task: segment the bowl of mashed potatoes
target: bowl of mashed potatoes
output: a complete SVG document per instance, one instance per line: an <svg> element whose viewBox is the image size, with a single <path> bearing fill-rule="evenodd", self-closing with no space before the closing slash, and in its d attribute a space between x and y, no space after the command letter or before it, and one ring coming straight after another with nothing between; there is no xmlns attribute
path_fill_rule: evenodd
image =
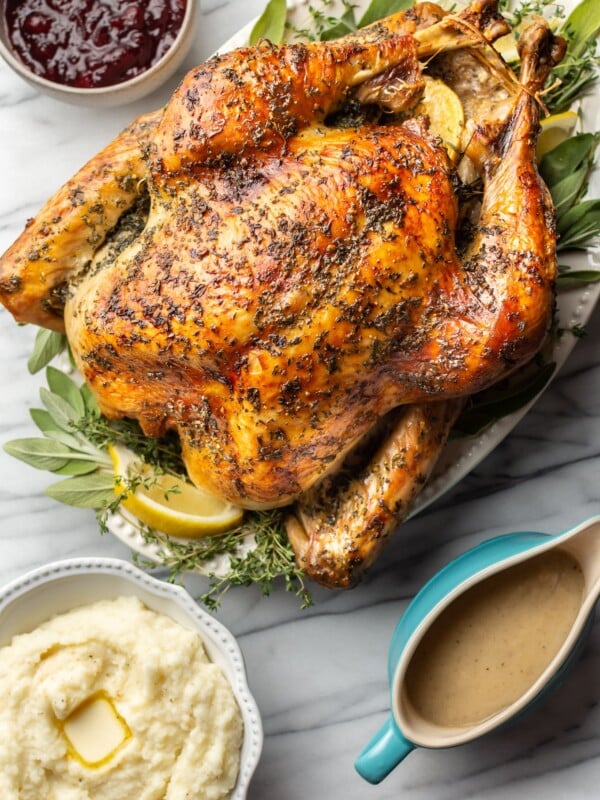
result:
<svg viewBox="0 0 600 800"><path fill-rule="evenodd" d="M73 800L243 800L261 753L263 737L260 715L248 687L242 654L233 636L221 623L199 608L184 588L160 581L122 560L85 558L54 562L8 584L0 594L0 690L4 699L0 707L0 797L7 800L36 800L47 797L68 797Z"/></svg>

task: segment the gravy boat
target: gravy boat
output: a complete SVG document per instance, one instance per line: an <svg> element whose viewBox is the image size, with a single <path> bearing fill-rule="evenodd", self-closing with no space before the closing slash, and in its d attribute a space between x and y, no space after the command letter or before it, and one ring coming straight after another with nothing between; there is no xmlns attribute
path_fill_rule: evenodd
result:
<svg viewBox="0 0 600 800"><path fill-rule="evenodd" d="M574 528L557 535L550 535L534 532L518 532L495 537L464 553L438 572L418 593L401 618L392 637L388 660L388 672L391 691L391 715L355 760L355 768L362 777L371 783L379 783L416 747L439 749L463 744L513 722L544 698L549 691L557 687L580 652L585 636L591 627L595 603L600 595L600 516L596 516ZM472 725L449 727L434 724L412 712L405 696L407 670L418 645L439 615L464 593L482 581L554 549L571 555L581 568L583 575L583 590L578 612L561 646L542 673L516 701Z"/></svg>

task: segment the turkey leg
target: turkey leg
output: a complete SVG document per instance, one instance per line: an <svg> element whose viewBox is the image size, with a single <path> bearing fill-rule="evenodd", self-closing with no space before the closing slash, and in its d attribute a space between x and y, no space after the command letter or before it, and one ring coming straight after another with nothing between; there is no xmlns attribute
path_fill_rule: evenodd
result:
<svg viewBox="0 0 600 800"><path fill-rule="evenodd" d="M140 193L140 183L144 181L147 173L142 150L153 133L160 117L159 111L138 118L59 189L27 225L23 233L0 259L0 300L19 322L31 323L64 332L63 310L69 283L88 268L94 256L120 218L133 206Z"/></svg>
<svg viewBox="0 0 600 800"><path fill-rule="evenodd" d="M355 87L368 83L361 100L371 102L369 83L380 76L388 81L390 69L403 86L401 107L408 108L419 99L423 87L419 60L426 60L439 51L481 46L510 31L497 9L497 0L475 0L459 15L439 16L444 13L429 3L400 13L351 35L329 42L275 46L266 41L253 48L242 48L214 58L188 73L166 110L157 133L153 170L157 183L177 183L176 173L201 165L216 167L237 157L268 153L283 148L287 140L312 123L321 122L345 102Z"/></svg>
<svg viewBox="0 0 600 800"><path fill-rule="evenodd" d="M356 453L351 453L339 473L326 478L306 493L285 517L286 530L295 553L298 566L312 579L330 588L350 588L359 581L363 573L375 560L400 522L408 516L414 501L428 479L463 403L459 400L408 406L395 410L384 420L384 428L376 438L381 442L373 458L357 465L354 460ZM344 469L349 471L350 479L344 480Z"/></svg>

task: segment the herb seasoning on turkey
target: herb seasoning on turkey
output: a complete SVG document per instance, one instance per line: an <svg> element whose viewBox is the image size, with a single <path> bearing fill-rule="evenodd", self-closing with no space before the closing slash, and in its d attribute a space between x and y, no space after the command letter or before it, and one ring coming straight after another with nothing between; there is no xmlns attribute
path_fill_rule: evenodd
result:
<svg viewBox="0 0 600 800"><path fill-rule="evenodd" d="M425 2L337 41L276 46L266 42L217 56L189 72L164 110L137 120L54 196L1 260L0 297L17 319L65 331L78 367L108 418L135 418L148 436L177 431L190 480L247 509L286 507L287 530L301 568L328 586L351 586L373 561L430 473L464 397L489 386L535 356L551 324L557 264L553 205L535 164L540 92L565 46L544 20L537 20L520 36L520 82L488 43L509 30L492 0L475 0L458 16ZM466 114L460 159L452 157L418 109L428 67L457 93ZM110 243L120 217L135 204L142 187L148 187L149 209L144 229L124 248ZM470 174L483 182L480 207L467 226L458 186ZM346 105L368 108L362 121L336 124ZM57 308L53 289L67 285L65 308ZM353 458L360 459L351 479L346 477Z"/></svg>

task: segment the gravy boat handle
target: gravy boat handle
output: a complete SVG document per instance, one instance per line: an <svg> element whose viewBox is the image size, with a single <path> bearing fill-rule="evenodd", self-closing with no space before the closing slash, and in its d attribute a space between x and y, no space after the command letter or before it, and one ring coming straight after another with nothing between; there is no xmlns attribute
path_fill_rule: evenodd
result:
<svg viewBox="0 0 600 800"><path fill-rule="evenodd" d="M416 745L404 737L395 722L391 714L382 727L377 732L357 757L354 766L361 777L373 784L379 783L414 749Z"/></svg>

